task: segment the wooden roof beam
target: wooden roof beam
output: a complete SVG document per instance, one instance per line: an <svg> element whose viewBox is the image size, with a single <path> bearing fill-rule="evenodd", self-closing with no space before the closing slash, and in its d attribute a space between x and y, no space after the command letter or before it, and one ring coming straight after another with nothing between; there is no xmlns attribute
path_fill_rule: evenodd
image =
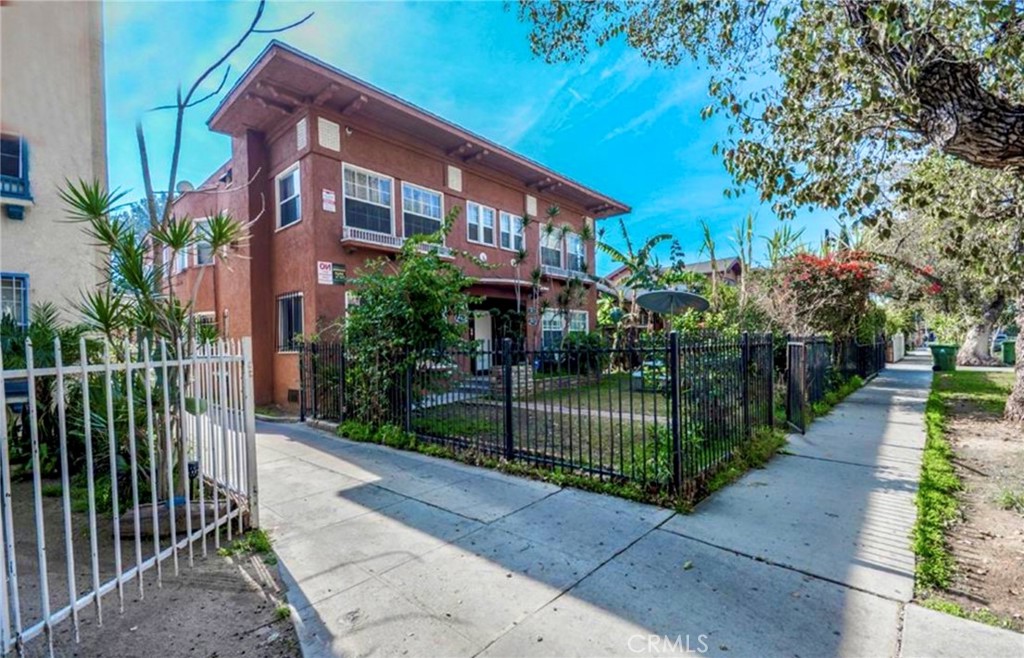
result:
<svg viewBox="0 0 1024 658"><path fill-rule="evenodd" d="M463 158L463 162L475 162L480 160L491 153L486 149L481 149L481 150L473 154Z"/></svg>
<svg viewBox="0 0 1024 658"><path fill-rule="evenodd" d="M338 85L332 82L330 83L314 97L312 103L315 105L322 105L332 98L340 89Z"/></svg>
<svg viewBox="0 0 1024 658"><path fill-rule="evenodd" d="M289 102L298 105L302 105L306 103L307 99L306 97L273 83L263 80L257 82L255 86L257 90L264 92L277 101Z"/></svg>
<svg viewBox="0 0 1024 658"><path fill-rule="evenodd" d="M467 142L453 149L448 150L445 154L449 157L454 157L461 156L465 153L473 148L473 143Z"/></svg>
<svg viewBox="0 0 1024 658"><path fill-rule="evenodd" d="M254 102L265 109L273 110L281 113L286 116L289 116L293 114L295 110L295 106L289 106L266 99L253 93L246 93L245 98Z"/></svg>
<svg viewBox="0 0 1024 658"><path fill-rule="evenodd" d="M350 102L341 110L341 114L344 116L352 115L362 109L368 102L368 98L364 95L360 94L357 98Z"/></svg>

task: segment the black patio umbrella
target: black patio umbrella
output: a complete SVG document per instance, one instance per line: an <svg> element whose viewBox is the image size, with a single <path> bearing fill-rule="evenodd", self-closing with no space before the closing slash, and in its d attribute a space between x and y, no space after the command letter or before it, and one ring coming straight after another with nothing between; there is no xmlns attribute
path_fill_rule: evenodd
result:
<svg viewBox="0 0 1024 658"><path fill-rule="evenodd" d="M701 296L676 288L672 289L646 291L639 293L636 300L638 305L645 309L656 313L670 315L692 308L698 311L703 311L709 309L709 301Z"/></svg>

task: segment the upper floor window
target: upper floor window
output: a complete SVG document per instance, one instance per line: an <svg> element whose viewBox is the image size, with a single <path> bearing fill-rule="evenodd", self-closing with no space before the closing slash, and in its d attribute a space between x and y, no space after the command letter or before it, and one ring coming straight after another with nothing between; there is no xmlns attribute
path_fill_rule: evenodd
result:
<svg viewBox="0 0 1024 658"><path fill-rule="evenodd" d="M566 237L567 263L567 269L577 272L585 272L586 268L586 253L584 241L578 234L570 233Z"/></svg>
<svg viewBox="0 0 1024 658"><path fill-rule="evenodd" d="M0 276L0 319L13 321L17 326L27 326L29 319L28 276L24 274L17 274L5 273Z"/></svg>
<svg viewBox="0 0 1024 658"><path fill-rule="evenodd" d="M302 293L290 293L277 298L278 326L278 351L296 351L298 344L297 338L303 334L303 298Z"/></svg>
<svg viewBox="0 0 1024 658"><path fill-rule="evenodd" d="M298 163L276 177L277 208L277 227L282 228L293 224L301 220L301 197L299 168Z"/></svg>
<svg viewBox="0 0 1024 658"><path fill-rule="evenodd" d="M205 229L207 225L205 221L198 221L196 227L197 234L200 238L197 243L196 248L196 266L208 265L213 263L213 252L211 244L206 240L202 239Z"/></svg>
<svg viewBox="0 0 1024 658"><path fill-rule="evenodd" d="M0 137L0 191L5 196L31 198L28 177L28 169L27 146L24 139L17 135L2 133Z"/></svg>
<svg viewBox="0 0 1024 658"><path fill-rule="evenodd" d="M541 227L541 261L542 265L560 268L562 267L562 243L561 232L557 229L549 230L545 227Z"/></svg>
<svg viewBox="0 0 1024 658"><path fill-rule="evenodd" d="M500 222L499 243L501 248L514 251L521 251L524 247L524 230L522 218L504 211L500 213Z"/></svg>
<svg viewBox="0 0 1024 658"><path fill-rule="evenodd" d="M442 226L443 198L441 194L412 184L403 182L402 191L404 233L405 237L422 234L430 234L440 231Z"/></svg>
<svg viewBox="0 0 1024 658"><path fill-rule="evenodd" d="M494 209L472 202L467 202L467 237L469 241L489 245L494 245L495 214Z"/></svg>
<svg viewBox="0 0 1024 658"><path fill-rule="evenodd" d="M345 226L393 235L392 220L392 178L346 165L343 169L344 219Z"/></svg>

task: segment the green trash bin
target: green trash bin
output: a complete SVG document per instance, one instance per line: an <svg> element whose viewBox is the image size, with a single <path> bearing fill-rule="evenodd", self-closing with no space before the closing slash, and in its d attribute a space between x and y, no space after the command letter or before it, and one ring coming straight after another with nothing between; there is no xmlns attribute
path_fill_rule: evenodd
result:
<svg viewBox="0 0 1024 658"><path fill-rule="evenodd" d="M1016 359L1016 340L1005 340L1002 345L1002 356L1004 364L1011 366L1015 365Z"/></svg>
<svg viewBox="0 0 1024 658"><path fill-rule="evenodd" d="M930 347L933 357L933 370L941 372L951 372L956 370L956 355L960 346L954 345L932 344Z"/></svg>

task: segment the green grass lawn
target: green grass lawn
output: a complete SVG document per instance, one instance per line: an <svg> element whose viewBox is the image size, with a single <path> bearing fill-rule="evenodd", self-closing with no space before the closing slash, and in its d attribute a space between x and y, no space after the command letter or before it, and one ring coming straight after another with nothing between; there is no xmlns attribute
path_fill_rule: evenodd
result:
<svg viewBox="0 0 1024 658"><path fill-rule="evenodd" d="M947 422L954 402L964 402L979 410L989 413L1000 413L1011 389L1013 373L957 371L935 373L925 410L926 444L923 455L921 481L917 495L918 518L914 531L914 549L917 556L917 584L919 588L944 588L949 586L955 569L955 562L946 545L945 530L958 516L960 507L955 494L962 489L962 484L953 467L953 453L946 435Z"/></svg>
<svg viewBox="0 0 1024 658"><path fill-rule="evenodd" d="M669 414L669 397L663 392L633 390L633 378L630 372L603 374L597 383L584 386L575 386L568 388L540 393L532 396L522 398L523 401L537 401L539 405L579 407L602 410L606 412L649 416Z"/></svg>
<svg viewBox="0 0 1024 658"><path fill-rule="evenodd" d="M962 401L972 403L985 412L1001 413L1013 384L1013 372L990 372L957 371L949 373L937 373L933 381L933 390L943 402Z"/></svg>
<svg viewBox="0 0 1024 658"><path fill-rule="evenodd" d="M586 407L577 406L566 412L570 401L566 399L565 406L537 404L519 404L513 407L512 429L516 449L539 460L546 458L599 469L641 481L668 484L671 476L670 428L668 416L630 416L627 409L620 416L597 407L588 412ZM418 434L445 439L455 439L481 451L500 452L504 446L504 411L501 405L486 401L464 401L437 406L415 412L412 421L412 428ZM732 445L738 444L726 435L730 430L720 429L718 437L703 439L692 433L688 444L686 434L689 423L684 422L684 472L692 478L729 457ZM739 431L738 418L732 430Z"/></svg>

